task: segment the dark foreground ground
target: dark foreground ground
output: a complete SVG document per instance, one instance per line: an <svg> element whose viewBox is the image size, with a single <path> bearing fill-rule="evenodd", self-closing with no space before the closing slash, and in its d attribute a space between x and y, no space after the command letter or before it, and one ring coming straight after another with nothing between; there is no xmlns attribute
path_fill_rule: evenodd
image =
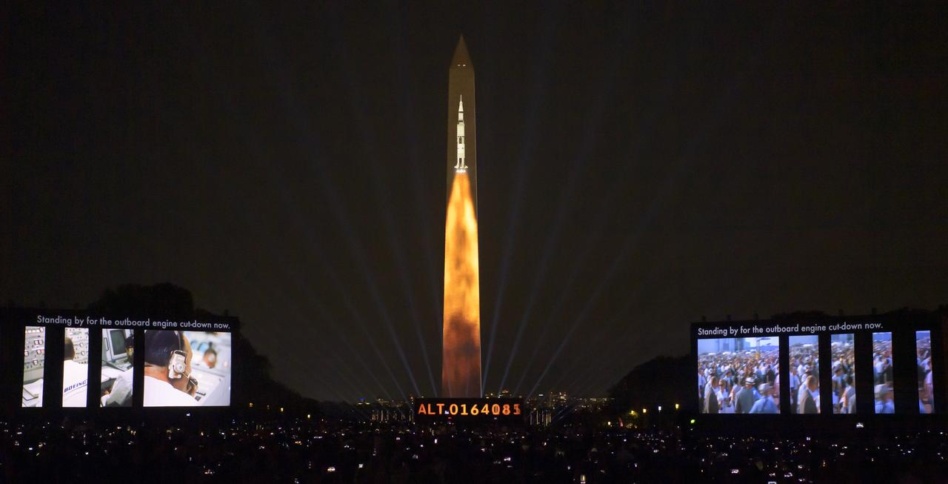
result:
<svg viewBox="0 0 948 484"><path fill-rule="evenodd" d="M576 426L555 428L461 428L451 425L428 426L330 422L325 420L236 417L209 421L197 416L183 416L167 422L107 423L69 418L0 421L0 482L156 482L178 484L196 482L367 482L371 483L542 482L886 482L927 483L948 482L948 437L943 430L925 429L873 433L857 431L845 436L820 437L771 433L767 436L719 436L684 426L662 429L638 430Z"/></svg>

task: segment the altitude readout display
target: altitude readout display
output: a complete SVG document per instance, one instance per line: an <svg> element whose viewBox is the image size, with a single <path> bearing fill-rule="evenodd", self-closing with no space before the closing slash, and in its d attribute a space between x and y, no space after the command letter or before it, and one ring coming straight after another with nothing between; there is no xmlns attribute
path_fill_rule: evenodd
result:
<svg viewBox="0 0 948 484"><path fill-rule="evenodd" d="M414 413L417 418L440 419L483 419L487 420L504 419L522 419L526 412L522 400L518 399L450 398L432 398L428 399L416 399L414 403Z"/></svg>

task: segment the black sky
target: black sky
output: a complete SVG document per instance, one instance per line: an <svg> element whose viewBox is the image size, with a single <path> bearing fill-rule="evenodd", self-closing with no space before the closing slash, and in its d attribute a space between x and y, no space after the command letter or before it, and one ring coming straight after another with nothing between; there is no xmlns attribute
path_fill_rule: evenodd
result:
<svg viewBox="0 0 948 484"><path fill-rule="evenodd" d="M476 70L483 347L487 391L602 393L631 368L655 356L687 353L689 322L805 310L862 314L906 306L929 309L948 302L948 36L939 5L886 7L813 5L716 7L675 2L657 9L595 1L476 5L448 2L314 2L286 5L246 2L215 7L190 5L16 6L7 15L3 97L7 151L2 170L0 299L24 305L83 306L117 284L173 282L191 290L199 307L240 316L246 335L274 364L275 376L308 396L326 400L436 393L439 381L447 70L458 36L463 32Z"/></svg>

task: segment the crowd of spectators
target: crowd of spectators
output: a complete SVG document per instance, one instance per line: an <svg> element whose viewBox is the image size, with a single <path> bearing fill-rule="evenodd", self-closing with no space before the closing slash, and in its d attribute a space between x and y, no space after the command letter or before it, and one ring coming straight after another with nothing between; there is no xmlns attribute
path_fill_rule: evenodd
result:
<svg viewBox="0 0 948 484"><path fill-rule="evenodd" d="M356 482L380 483L427 482L701 482L715 480L725 482L893 482L908 478L910 482L933 482L948 474L948 439L943 431L927 430L882 438L857 435L824 439L791 436L747 437L700 436L676 429L636 430L612 427L504 428L460 428L452 425L422 426L407 424L349 423L302 419L261 420L244 418L214 424L191 418L173 425L97 424L87 421L0 422L0 480L7 482Z"/></svg>
<svg viewBox="0 0 948 484"><path fill-rule="evenodd" d="M916 339L917 359L917 369L918 379L917 383L919 396L919 414L929 414L933 413L934 404L933 381L933 371L931 355L931 343L930 332L926 331L919 333Z"/></svg>
<svg viewBox="0 0 948 484"><path fill-rule="evenodd" d="M856 414L855 370L854 341L852 333L843 335L833 335L839 337L832 342L832 382L833 414Z"/></svg>
<svg viewBox="0 0 948 484"><path fill-rule="evenodd" d="M873 361L875 414L891 414L895 413L894 403L892 350L891 337L883 339L874 339L873 344Z"/></svg>
<svg viewBox="0 0 948 484"><path fill-rule="evenodd" d="M820 365L818 347L814 344L794 344L794 337L791 337L789 352L790 367L789 378L791 413L798 414L815 414L820 412L820 392L819 369Z"/></svg>
<svg viewBox="0 0 948 484"><path fill-rule="evenodd" d="M703 354L698 356L698 393L701 412L710 414L757 413L779 413L779 351L775 346L764 349L740 350L742 351Z"/></svg>

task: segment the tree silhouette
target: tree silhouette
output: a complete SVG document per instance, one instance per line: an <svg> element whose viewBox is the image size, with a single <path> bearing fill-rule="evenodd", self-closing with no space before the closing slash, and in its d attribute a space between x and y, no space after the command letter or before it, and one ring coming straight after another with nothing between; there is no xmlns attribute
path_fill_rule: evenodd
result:
<svg viewBox="0 0 948 484"><path fill-rule="evenodd" d="M194 318L195 310L192 294L188 290L170 283L161 283L150 286L146 286L135 284L123 284L114 289L106 289L98 300L90 304L87 308L92 312L107 315L121 315L125 317L178 319L182 320Z"/></svg>
<svg viewBox="0 0 948 484"><path fill-rule="evenodd" d="M697 396L696 381L689 354L677 357L659 356L636 367L610 389L613 411L617 414L623 414L632 409L649 408L654 409L660 405L671 411L676 403L684 410L690 410Z"/></svg>

